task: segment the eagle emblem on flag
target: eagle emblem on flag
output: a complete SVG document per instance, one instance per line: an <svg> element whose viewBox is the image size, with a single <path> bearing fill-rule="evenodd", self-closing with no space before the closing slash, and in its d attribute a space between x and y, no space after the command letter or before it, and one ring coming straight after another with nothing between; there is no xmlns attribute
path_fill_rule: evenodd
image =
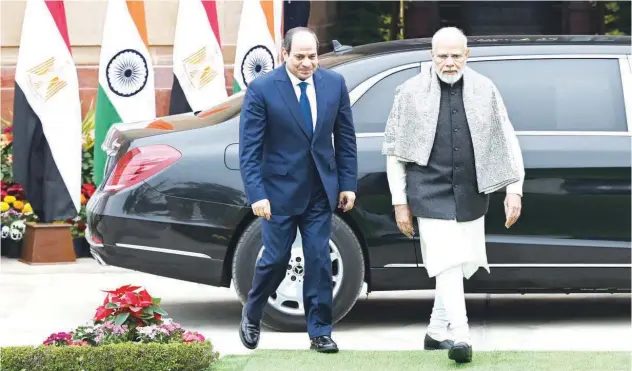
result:
<svg viewBox="0 0 632 371"><path fill-rule="evenodd" d="M64 74L64 66L55 63L55 57L52 57L45 61L28 70L28 81L34 92L39 98L46 102L54 96L68 85L66 81L62 77Z"/></svg>
<svg viewBox="0 0 632 371"><path fill-rule="evenodd" d="M199 90L203 89L206 86L217 76L217 72L213 69L212 65L213 54L208 52L207 47L204 46L185 59L182 62L185 73L190 85Z"/></svg>

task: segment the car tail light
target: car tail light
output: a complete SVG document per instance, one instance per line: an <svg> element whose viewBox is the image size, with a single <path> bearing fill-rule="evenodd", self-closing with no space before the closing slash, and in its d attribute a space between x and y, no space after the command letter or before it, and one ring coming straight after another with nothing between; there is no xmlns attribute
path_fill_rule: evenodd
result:
<svg viewBox="0 0 632 371"><path fill-rule="evenodd" d="M106 191L116 191L133 186L143 181L165 169L181 158L181 153L172 147L167 145L150 145L132 149L123 155L117 163L108 178L103 190Z"/></svg>

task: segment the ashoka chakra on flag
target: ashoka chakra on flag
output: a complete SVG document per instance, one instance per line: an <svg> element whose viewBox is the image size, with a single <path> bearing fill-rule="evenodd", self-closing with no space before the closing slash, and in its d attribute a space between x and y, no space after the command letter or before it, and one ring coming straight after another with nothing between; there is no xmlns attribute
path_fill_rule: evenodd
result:
<svg viewBox="0 0 632 371"><path fill-rule="evenodd" d="M125 49L115 54L107 65L106 72L107 82L111 91L116 94L123 97L130 97L140 92L146 85L148 78L148 66L145 57L137 51L132 49Z"/></svg>
<svg viewBox="0 0 632 371"><path fill-rule="evenodd" d="M269 72L274 69L274 58L272 53L266 46L258 45L253 47L246 53L241 66L241 72L244 85L248 86L249 83L256 78Z"/></svg>

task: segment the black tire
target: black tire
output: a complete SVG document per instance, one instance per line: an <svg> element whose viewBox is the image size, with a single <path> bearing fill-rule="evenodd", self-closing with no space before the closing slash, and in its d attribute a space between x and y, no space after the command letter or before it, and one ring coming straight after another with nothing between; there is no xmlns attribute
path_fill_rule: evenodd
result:
<svg viewBox="0 0 632 371"><path fill-rule="evenodd" d="M363 253L359 242L352 230L340 217L334 215L332 222L332 235L331 239L338 248L344 269L339 291L334 298L333 319L334 324L346 316L355 304L361 292L365 276L365 266ZM232 271L233 284L242 304L246 302L248 292L251 288L256 260L262 244L261 227L261 221L259 217L245 229L236 246L233 260ZM263 314L262 321L263 325L277 331L302 332L306 331L306 323L304 314L294 315L284 313L266 303Z"/></svg>

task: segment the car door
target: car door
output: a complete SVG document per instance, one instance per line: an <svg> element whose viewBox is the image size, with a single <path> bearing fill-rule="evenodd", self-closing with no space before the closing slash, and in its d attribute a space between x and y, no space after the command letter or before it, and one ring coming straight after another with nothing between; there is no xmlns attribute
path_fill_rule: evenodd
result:
<svg viewBox="0 0 632 371"><path fill-rule="evenodd" d="M517 224L508 229L504 227L503 191L493 194L486 220L488 259L494 274L478 273L468 284L473 288L499 288L516 286L534 288L543 288L553 285L563 288L600 288L614 282L629 287L631 206L630 147L630 112L626 110L624 90L632 87L621 80L630 78L630 67L625 56L592 55L550 55L488 60L474 58L467 62L471 68L492 79L499 89L520 142L526 170L522 214Z"/></svg>
<svg viewBox="0 0 632 371"><path fill-rule="evenodd" d="M414 242L404 236L399 230L396 224L386 172L386 159L381 153L385 125L393 103L396 87L419 73L419 62L390 68L366 80L350 92L352 111L357 137L359 177L356 208L359 212L365 239L370 251L370 264L373 269L417 266L417 256L414 246Z"/></svg>

